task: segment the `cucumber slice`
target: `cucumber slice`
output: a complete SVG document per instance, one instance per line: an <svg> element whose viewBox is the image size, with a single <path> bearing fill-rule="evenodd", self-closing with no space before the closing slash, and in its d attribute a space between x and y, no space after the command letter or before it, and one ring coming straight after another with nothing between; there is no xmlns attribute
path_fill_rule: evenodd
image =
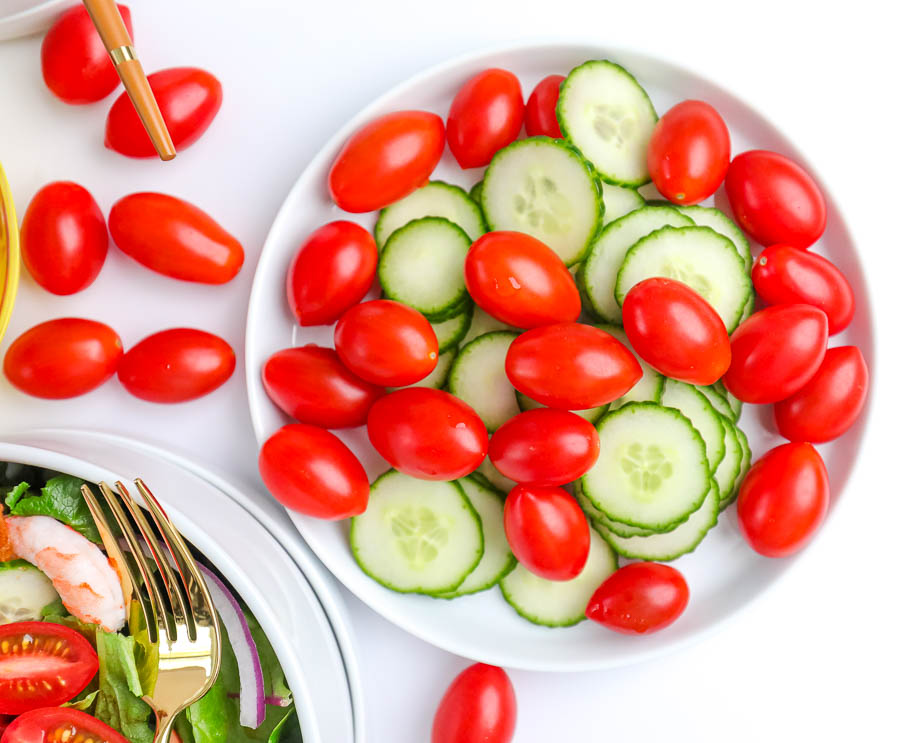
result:
<svg viewBox="0 0 900 743"><path fill-rule="evenodd" d="M495 318L487 313L475 304L472 320L468 330L459 345L464 346L476 338L487 333L502 330L510 331L518 333L519 330Z"/></svg>
<svg viewBox="0 0 900 743"><path fill-rule="evenodd" d="M621 308L615 297L616 278L623 261L630 248L640 239L665 226L690 226L693 222L671 206L642 207L607 225L593 242L580 271L580 277L594 313L608 322L621 325L622 319Z"/></svg>
<svg viewBox="0 0 900 743"><path fill-rule="evenodd" d="M390 469L371 484L369 503L365 513L351 518L350 545L355 559L365 573L386 587L397 592L434 595L456 590L479 563L484 552L484 540L480 518L462 489L456 482L420 480Z"/></svg>
<svg viewBox="0 0 900 743"><path fill-rule="evenodd" d="M439 354L437 365L431 373L420 381L408 386L413 387L425 387L435 389L439 389L444 386L448 378L450 369L457 353L457 349L451 348ZM390 390L400 389L402 388L387 388Z"/></svg>
<svg viewBox="0 0 900 743"><path fill-rule="evenodd" d="M431 324L438 341L439 353L443 353L449 349L455 348L467 333L471 324L474 311L474 303L466 301L460 312L443 321Z"/></svg>
<svg viewBox="0 0 900 743"><path fill-rule="evenodd" d="M732 395L727 389L720 379L710 387L715 390L722 396L724 397L732 411L731 419L736 423L740 418L744 403Z"/></svg>
<svg viewBox="0 0 900 743"><path fill-rule="evenodd" d="M708 491L710 474L704 441L687 417L677 410L654 403L630 403L604 417L597 426L601 450L594 465L582 478L584 492L594 505L611 519L634 526L660 531L683 521L701 505Z"/></svg>
<svg viewBox="0 0 900 743"><path fill-rule="evenodd" d="M667 378L664 384L660 404L678 410L688 418L693 426L701 435L706 445L706 454L710 469L714 470L725 456L725 428L716 410L698 388L680 381Z"/></svg>
<svg viewBox="0 0 900 743"><path fill-rule="evenodd" d="M509 331L496 331L483 335L461 348L451 368L448 383L448 390L472 407L484 422L489 432L493 432L509 419L520 412L513 387L506 374L505 367L506 353L517 334Z"/></svg>
<svg viewBox="0 0 900 743"><path fill-rule="evenodd" d="M719 416L725 428L725 455L715 471L714 478L719 488L720 493L725 494L723 499L727 500L730 496L740 473L743 456L743 450L735 426L727 416Z"/></svg>
<svg viewBox="0 0 900 743"><path fill-rule="evenodd" d="M480 206L481 204L481 198L484 181L482 179L475 183L471 188L469 192L469 197Z"/></svg>
<svg viewBox="0 0 900 743"><path fill-rule="evenodd" d="M590 422L595 423L608 411L609 404L601 406L587 409L569 411ZM546 406L538 402L516 390L515 393L518 405L521 411L533 410L539 408L545 408Z"/></svg>
<svg viewBox="0 0 900 743"><path fill-rule="evenodd" d="M23 621L35 621L41 619L41 610L58 599L58 595L49 578L36 567L24 560L14 560L0 563L0 625Z"/></svg>
<svg viewBox="0 0 900 743"><path fill-rule="evenodd" d="M670 532L645 536L622 537L601 525L599 529L600 533L617 553L623 557L641 560L662 561L671 561L694 550L717 522L719 510L719 494L715 480L711 480L709 489L701 507L692 513L688 519Z"/></svg>
<svg viewBox="0 0 900 743"><path fill-rule="evenodd" d="M399 201L392 204L381 211L374 230L374 235L379 251L383 248L386 242L395 231L414 220L425 217L442 217L460 227L473 242L486 232L486 227L479 205L461 187L440 181L432 181Z"/></svg>
<svg viewBox="0 0 900 743"><path fill-rule="evenodd" d="M720 500L719 509L721 511L736 500L741 485L751 465L752 459L752 452L746 435L739 427L735 426L736 434L742 450L742 457L739 472L730 494Z"/></svg>
<svg viewBox="0 0 900 743"><path fill-rule="evenodd" d="M737 326L748 298L752 293L752 285L743 263L732 242L709 227L664 227L641 239L628 250L617 277L615 292L616 300L620 305L631 288L644 279L656 276L662 276L682 281L699 293L720 315L729 333Z"/></svg>
<svg viewBox="0 0 900 743"><path fill-rule="evenodd" d="M704 395L718 414L733 419L733 412L726 398L722 395L718 389L711 385L709 386L697 386L696 389Z"/></svg>
<svg viewBox="0 0 900 743"><path fill-rule="evenodd" d="M601 526L623 536L648 535L656 533L652 530L631 526L610 520L603 512L596 508L590 500L584 494L582 484L580 480L573 483L573 492L576 499L592 526L599 531Z"/></svg>
<svg viewBox="0 0 900 743"><path fill-rule="evenodd" d="M603 179L611 184L629 187L638 187L650 181L647 163L647 152L649 140L658 118L649 96L630 73L620 66L607 60L585 62L571 71L561 86L557 107L557 115L562 133L576 146L593 165Z"/></svg>
<svg viewBox="0 0 900 743"><path fill-rule="evenodd" d="M622 187L605 183L601 185L605 209L603 221L604 226L635 210L639 209L645 205L644 199L635 189Z"/></svg>
<svg viewBox="0 0 900 743"><path fill-rule="evenodd" d="M516 486L515 482L505 476L494 466L489 457L485 458L473 474L482 477L491 485L506 494Z"/></svg>
<svg viewBox="0 0 900 743"><path fill-rule="evenodd" d="M377 270L384 297L404 303L418 310L433 322L439 322L460 313L467 296L463 275L463 266L471 241L462 229L448 220L440 217L425 217L413 221L395 231L388 240L381 252Z"/></svg>
<svg viewBox="0 0 900 743"><path fill-rule="evenodd" d="M514 142L495 154L485 174L481 203L488 227L492 230L512 230L532 235L553 249L568 266L581 260L592 238L602 224L603 210L602 196L589 165L580 155L563 141L546 137L534 137Z"/></svg>
<svg viewBox="0 0 900 743"><path fill-rule="evenodd" d="M612 335L630 350L643 370L643 375L638 381L625 395L610 403L609 412L618 409L629 402L659 402L665 378L654 369L645 363L634 351L624 331L621 327L605 324L598 324L596 327Z"/></svg>
<svg viewBox="0 0 900 743"><path fill-rule="evenodd" d="M742 322L751 316L755 311L756 296L754 292L752 292L743 310L741 317L740 322Z"/></svg>
<svg viewBox="0 0 900 743"><path fill-rule="evenodd" d="M457 481L480 516L484 537L484 553L478 565L454 592L440 595L440 598L450 599L483 591L493 586L513 569L517 562L507 542L503 520L504 502L505 495L481 478L468 476Z"/></svg>
<svg viewBox="0 0 900 743"><path fill-rule="evenodd" d="M730 240L745 263L745 270L749 273L753 262L749 241L739 227L721 211L715 208L696 205L676 206L681 212L692 219L696 225L709 227Z"/></svg>
<svg viewBox="0 0 900 743"><path fill-rule="evenodd" d="M575 625L584 619L588 602L599 585L617 569L618 565L615 553L599 535L592 530L589 555L585 567L577 577L568 581L551 581L533 574L520 564L500 581L500 587L505 599L519 615L533 623L550 627L563 627Z"/></svg>

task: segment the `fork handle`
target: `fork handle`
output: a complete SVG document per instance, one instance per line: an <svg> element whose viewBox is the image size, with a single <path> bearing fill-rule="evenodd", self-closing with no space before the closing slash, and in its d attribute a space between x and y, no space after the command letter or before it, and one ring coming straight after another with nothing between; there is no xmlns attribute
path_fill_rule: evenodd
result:
<svg viewBox="0 0 900 743"><path fill-rule="evenodd" d="M175 723L175 716L165 712L156 712L157 723L156 732L154 736L154 743L168 743Z"/></svg>

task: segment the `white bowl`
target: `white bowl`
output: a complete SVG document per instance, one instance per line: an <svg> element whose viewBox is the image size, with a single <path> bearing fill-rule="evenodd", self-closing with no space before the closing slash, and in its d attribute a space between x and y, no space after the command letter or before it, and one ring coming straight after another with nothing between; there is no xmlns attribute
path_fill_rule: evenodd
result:
<svg viewBox="0 0 900 743"><path fill-rule="evenodd" d="M208 480L167 459L162 451L144 451L139 443L116 437L83 432L56 430L2 436L0 461L22 462L72 474L90 482L123 480L126 484L138 476L143 477L184 536L202 552L230 582L255 615L276 651L295 699L305 742L323 743L363 742L362 715L358 676L352 639L343 619L343 603L321 569L308 560L302 573L297 563L253 514ZM304 575L318 573L315 590ZM340 645L334 627L340 627L342 638Z"/></svg>
<svg viewBox="0 0 900 743"><path fill-rule="evenodd" d="M0 41L6 40L33 33L43 30L49 26L56 16L66 8L78 4L75 0L3 0L0 9Z"/></svg>
<svg viewBox="0 0 900 743"><path fill-rule="evenodd" d="M340 128L300 175L275 219L259 261L249 306L245 357L251 413L256 435L260 443L289 419L267 398L259 373L268 356L281 348L309 343L332 345L332 327L299 328L289 310L284 295L285 274L295 251L311 230L332 219L351 219L371 230L376 215L343 213L329 198L325 176L340 147L355 129L379 115L396 109L419 108L445 115L455 92L472 75L488 67L503 67L517 74L527 95L538 80L551 73L565 73L585 60L608 57L627 67L647 89L660 114L681 99L702 98L717 107L730 127L733 153L753 148L777 150L807 166L824 190L829 210L829 228L813 249L831 259L844 271L857 293L856 317L848 330L830 340L832 345L857 344L873 366L871 313L860 261L848 228L823 179L796 148L763 114L722 85L677 65L639 53L584 44L527 45L470 55L425 71L383 95ZM672 627L649 637L629 637L607 632L587 621L568 629L549 629L532 625L514 613L496 589L450 602L392 592L367 577L355 562L348 545L346 525L292 514L296 527L321 560L358 597L389 620L425 640L457 654L500 665L539 670L574 670L609 667L636 662L692 643L744 608L783 575L796 559L770 560L753 553L739 536L732 507L695 552L675 562L685 575L693 593L687 611ZM819 447L830 472L833 499L838 503L848 483L864 429L865 416L839 441ZM741 420L756 456L782 441L775 432L769 407L748 406ZM388 467L369 444L364 428L336 432L358 455L371 476ZM448 151L432 177L467 186L481 178L482 169L460 171ZM716 205L727 211L728 205L719 192ZM815 544L801 554L815 554Z"/></svg>

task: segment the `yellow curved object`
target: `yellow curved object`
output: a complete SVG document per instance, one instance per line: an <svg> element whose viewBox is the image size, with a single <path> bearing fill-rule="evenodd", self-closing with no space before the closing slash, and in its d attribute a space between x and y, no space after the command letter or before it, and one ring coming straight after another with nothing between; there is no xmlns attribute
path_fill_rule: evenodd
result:
<svg viewBox="0 0 900 743"><path fill-rule="evenodd" d="M1 165L0 167L0 338L1 340L10 320L19 280L20 266L20 259L17 218L10 188Z"/></svg>

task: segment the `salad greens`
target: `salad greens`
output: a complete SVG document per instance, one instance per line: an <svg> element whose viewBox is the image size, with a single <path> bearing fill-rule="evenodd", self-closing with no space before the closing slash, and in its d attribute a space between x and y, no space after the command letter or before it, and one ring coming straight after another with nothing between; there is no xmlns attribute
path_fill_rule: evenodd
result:
<svg viewBox="0 0 900 743"><path fill-rule="evenodd" d="M99 691L94 712L97 718L123 733L133 743L153 743L152 708L140 698L143 694L135 660L135 638L116 633L108 633L101 630L97 632L97 648L100 666L99 677Z"/></svg>
<svg viewBox="0 0 900 743"><path fill-rule="evenodd" d="M80 491L84 481L68 475L59 475L47 481L38 494L31 491L28 482L21 482L6 493L5 502L11 515L20 516L42 515L51 517L68 525L93 542L100 544L100 535Z"/></svg>

